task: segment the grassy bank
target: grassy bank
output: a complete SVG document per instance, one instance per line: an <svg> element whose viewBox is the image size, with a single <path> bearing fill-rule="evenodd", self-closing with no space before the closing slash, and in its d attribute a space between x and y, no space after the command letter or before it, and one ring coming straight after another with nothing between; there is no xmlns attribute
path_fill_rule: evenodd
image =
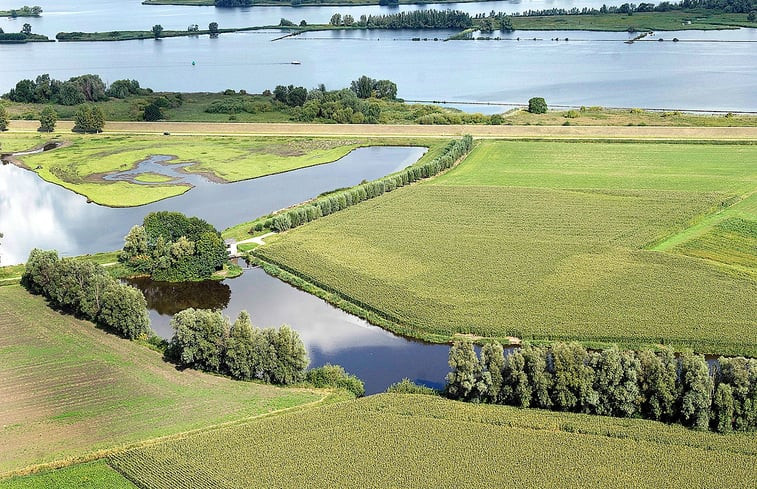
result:
<svg viewBox="0 0 757 489"><path fill-rule="evenodd" d="M514 30L576 30L599 31L659 31L734 29L740 27L748 27L757 28L757 22L750 22L747 18L747 14L719 13L713 10L701 9L661 12L636 12L631 15L615 13L592 15L519 16L510 16Z"/></svg>
<svg viewBox="0 0 757 489"><path fill-rule="evenodd" d="M307 281L312 281L411 331L413 336L443 340L461 332L486 337L512 336L538 340L575 339L591 343L617 343L630 347L663 343L710 353L757 355L754 317L757 313L752 297L757 293L757 279L730 264L647 249L688 229L757 189L756 146L728 145L559 143L539 142L483 142L466 161L442 177L396 191L267 240L267 244L254 250L255 255L284 266ZM742 259L740 267L757 268L757 256L753 252Z"/></svg>
<svg viewBox="0 0 757 489"><path fill-rule="evenodd" d="M97 450L107 450L138 441L240 419L316 400L321 397L321 393L309 390L279 388L261 384L236 381L191 370L179 371L164 361L159 353L95 328L92 324L49 309L41 297L30 295L20 286L0 287L0 349L4 361L0 365L0 376L3 380L3 394L0 398L0 408L4 426L0 433L0 474L21 469L29 465L81 457Z"/></svg>
<svg viewBox="0 0 757 489"><path fill-rule="evenodd" d="M122 181L109 182L102 179L102 175L112 172L130 170L139 162L153 155L170 155L176 157L170 163L193 163L185 170L194 173L201 173L217 181L232 182L335 161L354 149L367 143L358 139L332 139L297 137L266 138L237 136L217 137L126 135L66 135L59 137L68 145L52 151L17 158L26 166L36 172L44 179L86 196L90 200L105 205L122 207L140 205L181 194L190 189L188 184L173 184L157 181L150 185ZM50 135L27 135L15 134L4 143L9 149L30 148L39 145L48 139ZM157 179L148 175L148 181Z"/></svg>
<svg viewBox="0 0 757 489"><path fill-rule="evenodd" d="M642 420L626 420L483 405L468 405L430 396L385 394L300 412L139 449L111 457L110 463L142 486L181 487L451 487L662 487L749 486L757 482L753 468L757 457L756 439L748 434L720 436Z"/></svg>
<svg viewBox="0 0 757 489"><path fill-rule="evenodd" d="M56 39L61 42L81 42L104 41L119 41L169 38L176 37L186 37L215 34L208 30L188 31L164 30L156 37L152 30L138 30L136 31L117 31L95 32L60 32L56 35ZM251 26L253 27L227 28L218 29L217 34L278 28L275 26Z"/></svg>

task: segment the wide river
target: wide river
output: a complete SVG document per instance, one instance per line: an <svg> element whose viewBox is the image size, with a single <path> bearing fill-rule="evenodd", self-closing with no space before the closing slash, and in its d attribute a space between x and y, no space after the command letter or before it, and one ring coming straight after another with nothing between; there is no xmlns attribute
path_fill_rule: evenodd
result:
<svg viewBox="0 0 757 489"><path fill-rule="evenodd" d="M553 32L518 31L499 41L434 41L450 34L444 31L376 31L315 33L273 42L280 31L225 34L216 39L203 37L100 43L31 43L23 45L0 45L0 93L8 90L20 79L44 73L63 79L84 73L98 73L108 82L130 77L153 89L180 91L218 91L229 88L260 92L280 84L295 84L311 88L323 82L329 88L341 88L362 74L396 81L400 96L412 100L523 102L533 96L544 96L550 104L757 111L757 29L742 29L729 31L683 31L658 33L649 41L626 44L629 33ZM0 19L0 26L8 32L17 31L28 21L36 32L53 37L60 31L92 31L146 29L159 22L166 29L183 29L195 23L203 27L215 20L222 27L277 24L282 17L295 21L326 22L334 12L359 15L420 9L414 5L391 9L387 7L257 7L246 9L219 9L208 7L143 6L136 0L90 0L67 2L39 0L45 12L37 19ZM604 1L536 0L520 2L498 2L427 5L422 8L456 8L473 13L550 8L599 7ZM469 106L465 110L490 112L501 111L503 107ZM18 7L16 0L0 0L0 10ZM429 41L412 41L413 37L429 38ZM673 36L685 42L672 43Z"/></svg>

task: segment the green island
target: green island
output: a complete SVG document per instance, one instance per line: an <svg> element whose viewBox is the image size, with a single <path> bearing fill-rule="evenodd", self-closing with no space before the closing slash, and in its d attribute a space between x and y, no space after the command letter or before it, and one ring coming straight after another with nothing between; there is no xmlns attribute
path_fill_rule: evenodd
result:
<svg viewBox="0 0 757 489"><path fill-rule="evenodd" d="M442 176L398 189L367 204L355 206L266 240L266 245L252 250L252 255L381 318L381 325L424 340L446 342L461 334L482 338L541 340L580 340L594 345L614 343L633 348L666 344L707 353L757 355L754 324L757 265L755 243L757 171L749 162L757 157L755 145L703 144L531 142L480 141L467 159ZM739 236L737 242L722 238L723 234Z"/></svg>
<svg viewBox="0 0 757 489"><path fill-rule="evenodd" d="M43 11L41 7L37 6L29 7L31 6L24 6L18 9L4 10L0 10L0 17L9 17L13 18L18 17L40 17Z"/></svg>

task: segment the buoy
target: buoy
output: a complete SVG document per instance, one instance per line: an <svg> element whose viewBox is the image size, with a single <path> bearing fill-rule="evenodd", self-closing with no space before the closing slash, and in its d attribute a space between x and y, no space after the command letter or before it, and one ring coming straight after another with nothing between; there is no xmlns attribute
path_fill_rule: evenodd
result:
<svg viewBox="0 0 757 489"><path fill-rule="evenodd" d="M195 66L196 64L196 62L194 61L192 61L192 66Z"/></svg>

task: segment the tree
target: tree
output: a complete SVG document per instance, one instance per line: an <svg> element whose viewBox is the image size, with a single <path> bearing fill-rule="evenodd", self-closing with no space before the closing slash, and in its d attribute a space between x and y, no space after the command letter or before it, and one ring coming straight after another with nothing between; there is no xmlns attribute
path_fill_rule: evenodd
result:
<svg viewBox="0 0 757 489"><path fill-rule="evenodd" d="M373 84L373 95L377 98L387 99L392 100L396 99L397 89L397 85L393 82L389 80L376 80Z"/></svg>
<svg viewBox="0 0 757 489"><path fill-rule="evenodd" d="M503 399L508 403L519 407L526 408L530 406L532 396L533 392L527 375L525 371L525 359L520 351L516 351L509 355L506 359L503 387Z"/></svg>
<svg viewBox="0 0 757 489"><path fill-rule="evenodd" d="M80 86L73 82L68 81L61 84L58 91L58 102L62 105L70 106L77 105L84 103L86 100L85 96L80 87Z"/></svg>
<svg viewBox="0 0 757 489"><path fill-rule="evenodd" d="M208 30L210 31L211 35L217 35L219 31L219 26L217 22L210 22L208 26Z"/></svg>
<svg viewBox="0 0 757 489"><path fill-rule="evenodd" d="M143 114L143 119L146 121L158 121L164 117L161 108L154 102L149 103L151 104L146 105Z"/></svg>
<svg viewBox="0 0 757 489"><path fill-rule="evenodd" d="M448 397L459 400L477 400L476 393L482 391L486 391L486 389L479 389L479 384L481 373L481 368L472 343L467 340L460 340L454 342L450 350L448 363L452 370L447 374L445 392Z"/></svg>
<svg viewBox="0 0 757 489"><path fill-rule="evenodd" d="M757 10L753 10L748 13L747 20L750 22L756 22L757 20Z"/></svg>
<svg viewBox="0 0 757 489"><path fill-rule="evenodd" d="M741 431L757 428L757 360L740 357L730 358L721 357L718 362L719 366L718 383L731 386L734 407L733 420L733 429Z"/></svg>
<svg viewBox="0 0 757 489"><path fill-rule="evenodd" d="M252 326L249 315L246 311L242 311L230 329L230 333L226 347L225 366L231 376L238 379L248 380L254 378L256 374L256 367L253 360L253 333Z"/></svg>
<svg viewBox="0 0 757 489"><path fill-rule="evenodd" d="M716 432L725 433L732 431L732 427L734 415L734 407L733 390L730 385L721 383L715 391L712 407L713 425Z"/></svg>
<svg viewBox="0 0 757 489"><path fill-rule="evenodd" d="M706 361L702 355L697 355L687 352L681 355L679 379L681 390L680 415L682 423L696 429L707 429L709 425L712 385L712 381Z"/></svg>
<svg viewBox="0 0 757 489"><path fill-rule="evenodd" d="M374 79L364 75L359 78L351 82L351 90L356 94L358 98L365 99L370 98L373 92Z"/></svg>
<svg viewBox="0 0 757 489"><path fill-rule="evenodd" d="M74 117L75 124L73 130L74 132L95 133L101 132L105 124L103 110L98 106L89 104L87 105L82 105L77 111Z"/></svg>
<svg viewBox="0 0 757 489"><path fill-rule="evenodd" d="M520 349L524 359L524 369L528 377L529 384L532 389L532 396L531 405L543 409L550 409L553 404L550 395L550 391L553 381L551 374L548 370L547 349L530 345Z"/></svg>
<svg viewBox="0 0 757 489"><path fill-rule="evenodd" d="M32 33L32 26L28 23L24 23L22 28L21 33L22 33L28 36L29 35Z"/></svg>
<svg viewBox="0 0 757 489"><path fill-rule="evenodd" d="M264 332L270 346L269 348L275 353L273 364L269 374L269 381L278 384L290 384L302 381L305 377L305 373L309 360L305 347L298 333L286 325L282 325L278 330L268 329Z"/></svg>
<svg viewBox="0 0 757 489"><path fill-rule="evenodd" d="M343 24L346 26L352 26L354 23L354 19L352 15L348 14L346 14L343 19Z"/></svg>
<svg viewBox="0 0 757 489"><path fill-rule="evenodd" d="M338 13L334 13L329 21L330 25L336 26L340 26L342 23L341 19L341 15Z"/></svg>
<svg viewBox="0 0 757 489"><path fill-rule="evenodd" d="M3 104L0 104L0 132L5 131L7 130L9 122L9 118L7 110Z"/></svg>
<svg viewBox="0 0 757 489"><path fill-rule="evenodd" d="M157 24L152 27L152 32L154 36L155 40L159 38L164 29L163 29L162 25L158 24Z"/></svg>
<svg viewBox="0 0 757 489"><path fill-rule="evenodd" d="M503 385L503 372L505 365L504 351L501 344L495 342L486 344L482 347L481 354L481 363L485 372L488 372L490 380L489 390L484 394L487 401L495 403L500 401L500 395Z"/></svg>
<svg viewBox="0 0 757 489"><path fill-rule="evenodd" d="M32 293L37 294L45 294L53 280L56 266L59 259L56 251L46 251L34 248L31 252L26 262L25 269L21 279L21 284Z"/></svg>
<svg viewBox="0 0 757 489"><path fill-rule="evenodd" d="M118 331L127 338L132 339L149 333L149 318L146 301L142 292L133 287L115 283L104 291L101 308L98 319L104 325Z"/></svg>
<svg viewBox="0 0 757 489"><path fill-rule="evenodd" d="M556 407L561 410L582 412L589 413L594 411L598 401L598 393L593 389L594 371L587 364L587 352L579 343L557 343L552 348L552 353L554 369L553 400Z"/></svg>
<svg viewBox="0 0 757 489"><path fill-rule="evenodd" d="M174 335L171 341L172 350L176 353L179 365L208 371L217 372L222 363L225 339L228 334L228 324L220 312L190 308L177 313L170 322L174 330Z"/></svg>
<svg viewBox="0 0 757 489"><path fill-rule="evenodd" d="M46 106L40 113L40 126L39 131L44 132L53 132L55 128L58 118L57 112L50 106ZM0 114L0 119L2 118Z"/></svg>
<svg viewBox="0 0 757 489"><path fill-rule="evenodd" d="M534 97L529 99L528 106L528 112L535 114L543 114L547 112L547 105L545 99L541 97Z"/></svg>
<svg viewBox="0 0 757 489"><path fill-rule="evenodd" d="M666 349L658 353L650 351L641 351L638 356L640 362L639 383L641 402L640 409L645 418L663 421L671 421L674 417L678 395L676 383L678 362L671 350Z"/></svg>
<svg viewBox="0 0 757 489"><path fill-rule="evenodd" d="M78 86L86 101L94 102L107 100L106 87L99 75L85 74L70 79L69 82L76 84Z"/></svg>
<svg viewBox="0 0 757 489"><path fill-rule="evenodd" d="M636 412L639 393L637 381L640 365L633 352L621 352L616 348L611 348L592 354L590 365L594 371L594 389L598 395L598 400L596 410L596 414L622 417L630 417Z"/></svg>

